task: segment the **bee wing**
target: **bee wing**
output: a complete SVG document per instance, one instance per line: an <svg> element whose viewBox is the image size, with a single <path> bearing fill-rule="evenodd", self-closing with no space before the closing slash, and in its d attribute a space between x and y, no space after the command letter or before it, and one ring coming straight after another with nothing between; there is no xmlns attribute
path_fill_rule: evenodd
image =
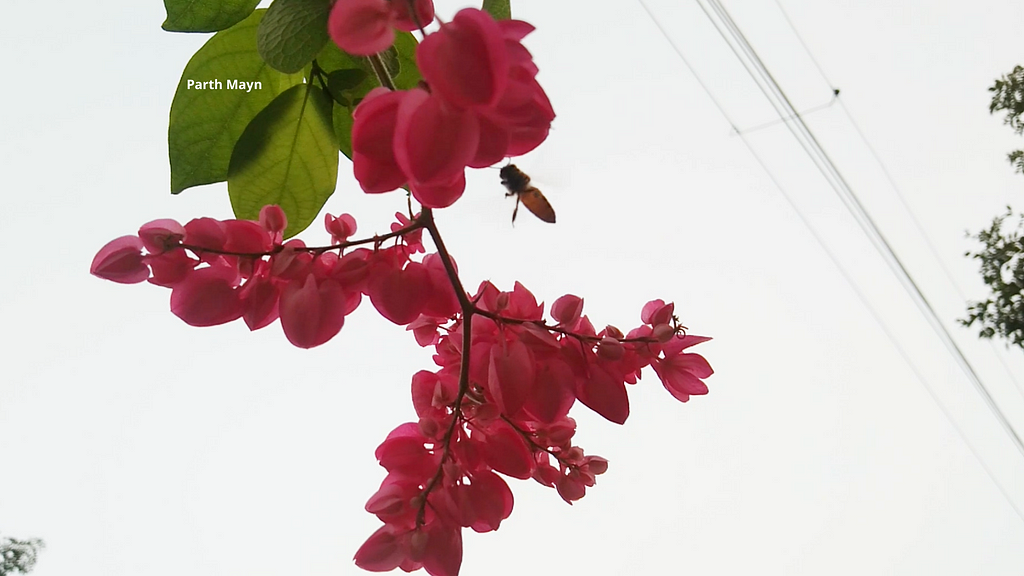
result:
<svg viewBox="0 0 1024 576"><path fill-rule="evenodd" d="M527 209L544 222L551 223L555 223L556 218L555 213L551 205L542 193L536 187L527 187L523 192L518 194L518 198Z"/></svg>

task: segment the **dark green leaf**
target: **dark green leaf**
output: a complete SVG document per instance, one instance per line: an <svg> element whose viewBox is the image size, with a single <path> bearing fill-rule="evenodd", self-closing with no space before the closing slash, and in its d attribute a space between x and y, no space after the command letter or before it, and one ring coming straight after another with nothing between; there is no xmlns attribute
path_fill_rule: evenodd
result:
<svg viewBox="0 0 1024 576"><path fill-rule="evenodd" d="M297 72L310 63L328 41L327 22L332 4L330 0L274 0L258 29L258 50L263 59L274 69L287 73Z"/></svg>
<svg viewBox="0 0 1024 576"><path fill-rule="evenodd" d="M484 0L482 9L487 12L496 20L502 20L511 19L510 0Z"/></svg>
<svg viewBox="0 0 1024 576"><path fill-rule="evenodd" d="M259 3L259 0L163 0L168 17L162 25L163 30L175 32L214 32L226 29L243 20L251 14Z"/></svg>
<svg viewBox="0 0 1024 576"><path fill-rule="evenodd" d="M332 93L338 93L354 89L359 86L362 82L368 78L368 74L364 70L357 68L351 69L341 69L333 71L328 74L328 84L329 88Z"/></svg>
<svg viewBox="0 0 1024 576"><path fill-rule="evenodd" d="M236 142L252 119L279 94L290 87L303 82L300 74L284 75L268 67L256 51L256 29L266 10L259 10L236 26L216 34L196 53L185 67L171 106L168 134L168 145L171 170L171 191L176 194L189 187L227 180L230 157ZM229 88L229 81L246 86L256 86L249 91ZM196 86L210 86L213 81L220 81L220 88L197 89Z"/></svg>
<svg viewBox="0 0 1024 576"><path fill-rule="evenodd" d="M351 135L353 122L352 111L357 104L353 103L350 107L339 105L334 107L333 112L333 126L337 139L340 150L347 158L352 159L352 137Z"/></svg>
<svg viewBox="0 0 1024 576"><path fill-rule="evenodd" d="M293 236L307 227L316 217L336 186L338 169L338 146L332 125L330 97L320 88L308 84L293 87L281 94L253 119L237 142L232 155L228 175L228 191L236 218L258 220L260 208L270 204L279 204L289 218L285 237Z"/></svg>

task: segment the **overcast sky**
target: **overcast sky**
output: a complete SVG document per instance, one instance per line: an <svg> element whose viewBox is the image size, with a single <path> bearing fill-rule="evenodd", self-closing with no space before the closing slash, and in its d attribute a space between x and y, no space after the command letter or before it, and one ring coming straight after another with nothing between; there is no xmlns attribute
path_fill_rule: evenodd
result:
<svg viewBox="0 0 1024 576"><path fill-rule="evenodd" d="M551 2L514 1L513 14L539 28L527 39L558 117L548 142L519 163L541 186L559 214L554 227L522 215L515 228L495 170L471 173L466 196L437 219L468 286L487 278L506 290L518 279L547 303L568 292L583 296L593 323L635 327L643 304L654 297L673 301L691 333L715 337L699 348L716 370L708 395L680 405L650 372L631 392L631 417L620 427L577 408L580 446L611 461L608 473L572 508L537 483L511 480L516 509L495 534L466 533L463 574L982 574L1019 575L1024 559L1024 477L1024 455L1018 452L922 316L787 130L781 125L749 133L749 141L854 283L853 288L636 1ZM163 33L161 2L8 2L0 27L4 83L0 168L5 180L0 225L10 243L0 290L0 534L46 539L37 576L318 575L357 574L351 555L380 522L362 507L384 476L372 452L391 428L415 418L408 392L413 372L433 368L430 353L364 303L332 342L310 351L291 348L277 325L250 335L243 324L192 329L170 314L165 288L109 284L87 275L90 261L102 244L155 218L231 217L223 184L170 195L166 137L168 109L182 69L207 36ZM1020 36L1024 5L1015 1L783 0L783 5L832 84L821 77L776 6L769 0L723 0L740 27L800 111L828 103L834 88L883 161L939 256L937 260L839 104L808 114L808 123L881 227L1012 423L1024 431L1024 353L981 341L955 323L969 299L986 295L963 233L983 227L1010 202L1019 207L1024 180L1004 159L1021 141L987 112L989 84L1024 59ZM693 0L646 0L652 11L739 128L755 126L777 117ZM385 231L402 195L364 196L345 161L328 212L355 214L362 232ZM438 2L438 12L448 19L462 3ZM302 237L323 242L327 234L314 225Z"/></svg>

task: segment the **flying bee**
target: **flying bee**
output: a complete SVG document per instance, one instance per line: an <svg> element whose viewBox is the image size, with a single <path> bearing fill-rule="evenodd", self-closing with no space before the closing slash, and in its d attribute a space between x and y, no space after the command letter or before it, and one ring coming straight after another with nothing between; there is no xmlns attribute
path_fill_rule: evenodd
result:
<svg viewBox="0 0 1024 576"><path fill-rule="evenodd" d="M508 164L500 169L501 182L507 189L506 197L516 196L516 205L512 217L513 224L516 218L520 202L536 216L543 221L549 223L555 223L555 213L552 207L540 190L530 185L530 177L519 169L513 164Z"/></svg>

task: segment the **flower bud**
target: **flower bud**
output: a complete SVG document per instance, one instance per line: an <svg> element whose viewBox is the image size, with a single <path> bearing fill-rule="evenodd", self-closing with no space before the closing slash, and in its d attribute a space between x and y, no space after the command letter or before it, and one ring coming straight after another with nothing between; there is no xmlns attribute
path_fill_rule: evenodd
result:
<svg viewBox="0 0 1024 576"><path fill-rule="evenodd" d="M600 357L612 361L620 360L623 356L625 351L623 346L617 339L605 336L599 343L597 347L597 353Z"/></svg>
<svg viewBox="0 0 1024 576"><path fill-rule="evenodd" d="M558 321L560 326L574 326L581 316L583 307L583 299L574 295L566 294L555 301L552 305L551 310L551 314L554 319Z"/></svg>
<svg viewBox="0 0 1024 576"><path fill-rule="evenodd" d="M269 232L274 233L282 233L287 227L287 218L282 208L277 205L268 205L261 208L259 216L259 222L261 226Z"/></svg>
<svg viewBox="0 0 1024 576"><path fill-rule="evenodd" d="M675 336L675 329L668 324L656 324L653 329L652 336L660 343L667 343Z"/></svg>
<svg viewBox="0 0 1024 576"><path fill-rule="evenodd" d="M148 279L150 274L150 268L146 266L142 252L143 243L137 236L123 236L108 243L98 252L92 263L90 271L93 275L112 281L125 284L130 284L142 282Z"/></svg>

